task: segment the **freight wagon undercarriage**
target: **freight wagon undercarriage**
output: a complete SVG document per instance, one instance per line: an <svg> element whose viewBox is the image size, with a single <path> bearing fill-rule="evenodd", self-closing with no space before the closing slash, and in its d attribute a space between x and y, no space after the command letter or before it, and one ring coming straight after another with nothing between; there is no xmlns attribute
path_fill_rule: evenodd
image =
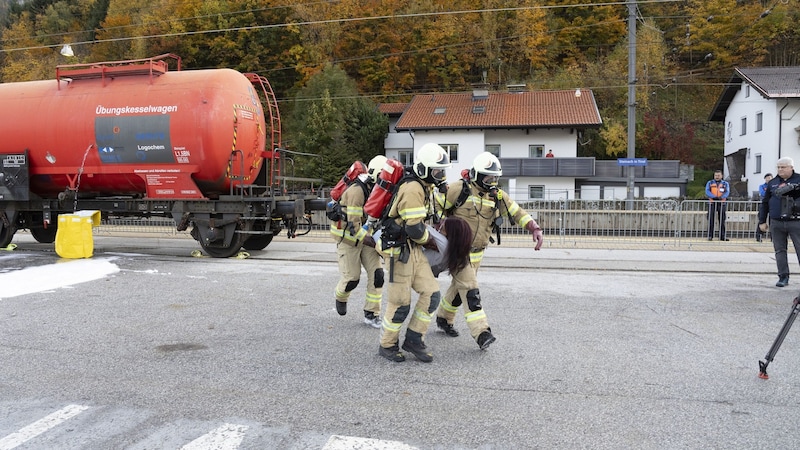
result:
<svg viewBox="0 0 800 450"><path fill-rule="evenodd" d="M118 198L85 199L77 202L80 209L101 211L103 217L161 217L173 219L178 231L190 230L191 235L209 256L222 258L233 256L242 248L249 250L261 250L267 247L275 235L285 230L290 238L307 233L311 228L311 211L325 209L325 200L317 198L277 197L245 197L232 195L213 200L157 200ZM73 203L55 200L34 199L27 201L0 201L0 247L5 247L10 243L18 230L27 229L38 242L51 244L55 241L59 214L70 214L74 212Z"/></svg>

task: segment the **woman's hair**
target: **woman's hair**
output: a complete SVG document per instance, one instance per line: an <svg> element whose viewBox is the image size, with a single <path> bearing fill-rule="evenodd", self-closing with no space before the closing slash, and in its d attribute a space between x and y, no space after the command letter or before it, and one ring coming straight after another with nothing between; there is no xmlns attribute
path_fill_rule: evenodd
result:
<svg viewBox="0 0 800 450"><path fill-rule="evenodd" d="M455 216L450 216L444 222L444 233L447 237L448 243L445 258L446 256L448 271L452 274L457 273L468 265L470 261L470 250L473 237L472 231L469 225L465 220Z"/></svg>

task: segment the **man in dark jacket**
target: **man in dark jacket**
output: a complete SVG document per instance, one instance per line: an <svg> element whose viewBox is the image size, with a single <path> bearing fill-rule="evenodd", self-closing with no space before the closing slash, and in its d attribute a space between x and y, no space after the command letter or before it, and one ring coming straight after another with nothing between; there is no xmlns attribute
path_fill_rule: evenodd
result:
<svg viewBox="0 0 800 450"><path fill-rule="evenodd" d="M777 160L777 175L767 183L767 187L759 211L759 229L763 232L771 231L772 238L779 279L775 286L784 287L788 285L789 277L789 269L787 253L788 243L788 237L791 239L800 263L800 201L795 207L795 201L800 195L800 174L793 172L793 159L786 157Z"/></svg>

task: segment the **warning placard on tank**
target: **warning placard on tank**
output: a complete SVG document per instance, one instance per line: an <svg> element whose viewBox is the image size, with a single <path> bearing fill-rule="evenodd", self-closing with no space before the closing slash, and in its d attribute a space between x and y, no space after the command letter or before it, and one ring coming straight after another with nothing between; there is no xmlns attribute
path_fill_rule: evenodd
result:
<svg viewBox="0 0 800 450"><path fill-rule="evenodd" d="M129 164L175 163L175 157L172 150L170 138L170 115L157 115L153 116L129 116L95 117L95 135L98 153L102 162Z"/></svg>
<svg viewBox="0 0 800 450"><path fill-rule="evenodd" d="M27 152L19 154L6 154L0 155L0 200L6 200L25 201L29 200L29 174L28 157Z"/></svg>

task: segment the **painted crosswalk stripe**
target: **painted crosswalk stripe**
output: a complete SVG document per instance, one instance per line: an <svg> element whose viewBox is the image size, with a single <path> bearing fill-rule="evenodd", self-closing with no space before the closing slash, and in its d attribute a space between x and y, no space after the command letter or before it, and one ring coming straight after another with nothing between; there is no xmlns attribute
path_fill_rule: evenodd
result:
<svg viewBox="0 0 800 450"><path fill-rule="evenodd" d="M328 440L321 450L350 450L354 449L365 450L419 450L416 448L400 442L347 436L332 435Z"/></svg>
<svg viewBox="0 0 800 450"><path fill-rule="evenodd" d="M182 447L181 450L236 450L243 440L245 431L248 429L248 426L232 424L227 423L193 441Z"/></svg>
<svg viewBox="0 0 800 450"><path fill-rule="evenodd" d="M71 404L23 428L16 432L6 436L0 440L0 450L9 450L19 446L54 427L66 421L88 409L90 407L79 405Z"/></svg>

